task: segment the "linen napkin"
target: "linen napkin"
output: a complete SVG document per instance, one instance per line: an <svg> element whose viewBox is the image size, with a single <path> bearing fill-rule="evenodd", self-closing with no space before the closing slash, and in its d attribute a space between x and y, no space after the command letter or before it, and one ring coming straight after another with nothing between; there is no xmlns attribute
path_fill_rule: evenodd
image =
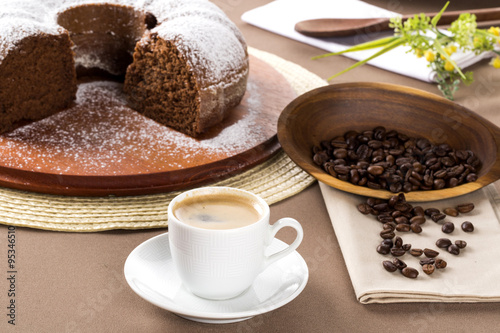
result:
<svg viewBox="0 0 500 333"><path fill-rule="evenodd" d="M382 261L393 259L392 255L381 255L375 249L382 240L378 233L382 230L382 224L372 215L363 215L357 209L358 204L366 201L366 197L345 193L320 182L320 187L358 300L363 304L376 303L421 302L500 302L500 246L499 197L498 193L493 185L463 196L433 202L411 203L426 208L435 207L441 210L461 203L472 202L476 206L472 212L454 217L447 217L445 221L454 222L455 230L450 234L443 233L441 229L442 222L436 223L429 219L422 225L423 231L419 234L408 232L397 232L404 242L412 244L413 248L432 248L440 253L438 257L443 259L449 264L446 268L437 270L432 275L425 275L418 261L427 257L414 257L407 253L399 258L420 272L416 279L405 278L399 271L391 273L383 268ZM449 253L444 249L439 249L435 244L438 238L448 238L453 241L458 240L465 240L468 244L457 256ZM470 233L464 232L460 226L465 220L474 223L475 230Z"/></svg>
<svg viewBox="0 0 500 333"><path fill-rule="evenodd" d="M277 0L246 12L242 16L242 20L258 27L289 38L314 46L329 52L336 52L344 50L351 46L368 41L391 35L392 31L338 38L316 38L305 36L295 31L294 27L296 23L303 20L321 18L359 18L382 17L393 17L400 14L356 0ZM402 46L392 50L368 62L370 64L383 69L428 82L435 82L435 75L429 67L427 61L423 58L418 58L414 55L406 52L410 49ZM452 57L462 69L488 57L492 57L490 53L484 53L480 55L476 55L471 52L465 53L456 52ZM344 55L356 60L362 60L376 53L379 49L347 53ZM318 59L313 61L322 61Z"/></svg>

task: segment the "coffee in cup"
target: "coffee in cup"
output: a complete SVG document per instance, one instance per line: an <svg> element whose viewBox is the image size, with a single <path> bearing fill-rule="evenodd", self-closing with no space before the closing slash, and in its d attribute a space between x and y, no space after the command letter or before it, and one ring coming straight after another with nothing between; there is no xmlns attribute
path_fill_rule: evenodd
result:
<svg viewBox="0 0 500 333"><path fill-rule="evenodd" d="M221 300L235 297L246 291L261 272L272 263L292 253L302 241L303 231L299 222L290 218L282 218L270 226L269 221L270 210L265 201L251 192L229 187L204 187L185 192L174 198L168 206L169 238L170 249L175 268L185 286L194 294L203 298ZM296 239L286 248L269 256L265 251L279 230L284 227L293 227L297 233Z"/></svg>
<svg viewBox="0 0 500 333"><path fill-rule="evenodd" d="M258 203L232 194L227 193L218 195L211 194L191 197L186 199L175 207L173 213L178 219L184 223L198 228L223 230L243 227L256 222L262 218L263 211Z"/></svg>

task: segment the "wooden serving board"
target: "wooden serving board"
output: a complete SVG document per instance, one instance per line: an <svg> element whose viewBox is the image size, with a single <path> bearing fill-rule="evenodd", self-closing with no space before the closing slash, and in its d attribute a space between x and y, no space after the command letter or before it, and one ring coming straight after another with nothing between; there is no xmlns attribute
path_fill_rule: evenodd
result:
<svg viewBox="0 0 500 333"><path fill-rule="evenodd" d="M284 77L266 63L254 57L250 57L250 73L246 93L241 104L234 109L229 117L199 138L195 139L152 121L127 107L120 83L105 81L93 81L80 84L75 105L48 118L24 126L0 136L0 186L30 191L62 195L92 196L149 194L184 189L214 182L243 171L264 161L277 152L280 147L276 135L278 118L283 108L297 96Z"/></svg>

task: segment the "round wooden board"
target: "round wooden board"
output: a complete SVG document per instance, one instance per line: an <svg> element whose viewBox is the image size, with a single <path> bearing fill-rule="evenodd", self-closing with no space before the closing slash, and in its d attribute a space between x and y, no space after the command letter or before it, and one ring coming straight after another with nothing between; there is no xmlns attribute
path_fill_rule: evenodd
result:
<svg viewBox="0 0 500 333"><path fill-rule="evenodd" d="M50 194L85 196L130 195L150 194L184 189L214 182L248 169L269 158L280 149L276 134L278 118L283 108L297 96L286 79L269 65L255 57L250 56L250 73L246 93L240 105L235 108L229 117L199 138L195 139L152 121L127 107L120 83L105 81L93 81L80 84L74 106L43 120L37 121L0 136L0 186Z"/></svg>

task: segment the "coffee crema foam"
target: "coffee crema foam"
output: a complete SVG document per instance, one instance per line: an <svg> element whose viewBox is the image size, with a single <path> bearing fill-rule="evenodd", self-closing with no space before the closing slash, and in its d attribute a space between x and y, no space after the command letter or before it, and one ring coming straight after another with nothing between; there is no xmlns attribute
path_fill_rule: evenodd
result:
<svg viewBox="0 0 500 333"><path fill-rule="evenodd" d="M188 225L199 228L220 230L240 228L254 223L260 220L263 215L262 209L258 203L251 199L229 194L207 194L184 199L175 206L173 211L178 220Z"/></svg>

